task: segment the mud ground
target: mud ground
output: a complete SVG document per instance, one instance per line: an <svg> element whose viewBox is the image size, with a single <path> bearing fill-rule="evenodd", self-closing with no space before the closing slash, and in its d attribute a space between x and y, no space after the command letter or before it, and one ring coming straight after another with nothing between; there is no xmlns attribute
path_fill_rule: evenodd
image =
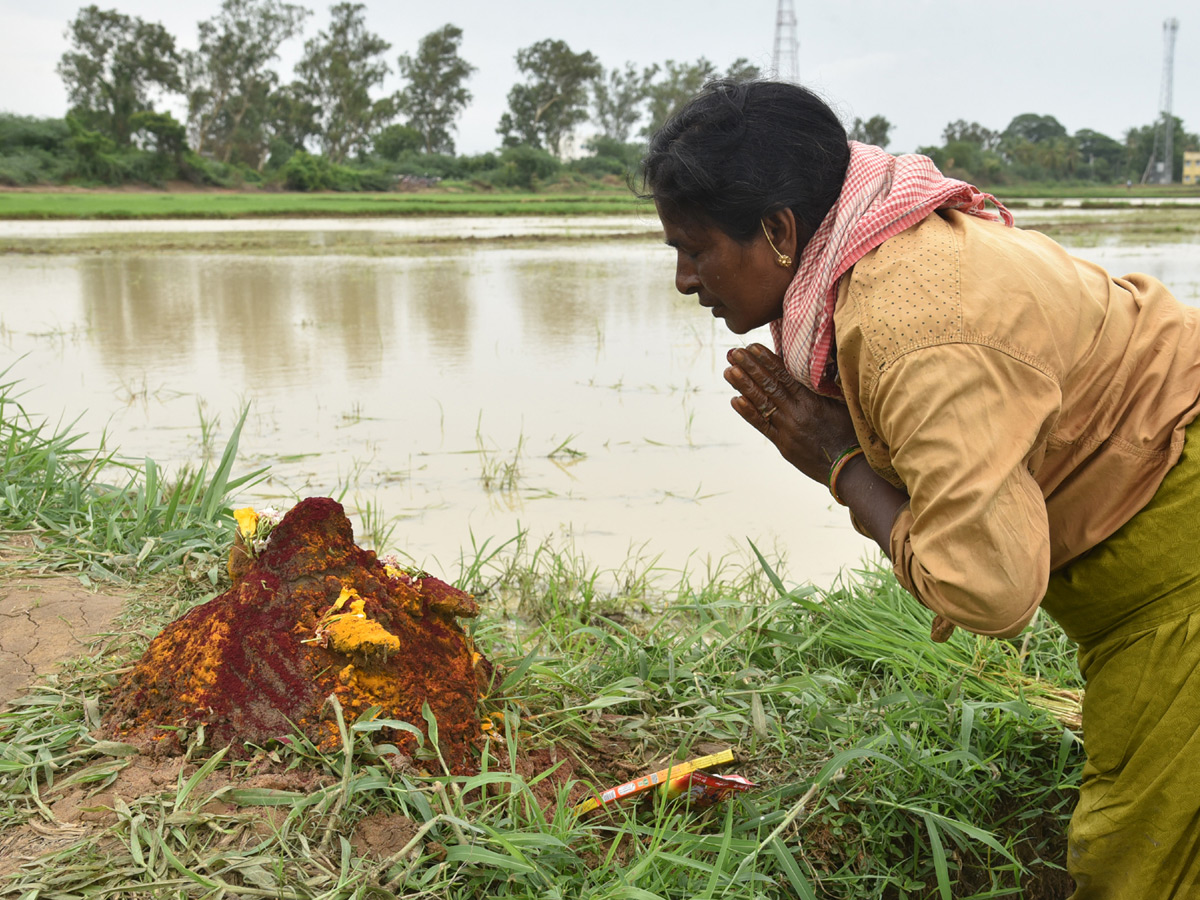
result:
<svg viewBox="0 0 1200 900"><path fill-rule="evenodd" d="M73 576L50 575L38 577L0 577L0 709L24 693L37 677L51 673L62 661L99 650L109 629L124 605L125 596L109 591L94 591L85 587Z"/></svg>

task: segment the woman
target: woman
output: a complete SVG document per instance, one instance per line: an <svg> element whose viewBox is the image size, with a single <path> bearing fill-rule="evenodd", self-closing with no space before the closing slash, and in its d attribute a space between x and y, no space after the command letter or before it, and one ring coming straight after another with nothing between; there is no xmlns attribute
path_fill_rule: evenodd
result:
<svg viewBox="0 0 1200 900"><path fill-rule="evenodd" d="M954 627L1010 638L1043 606L1079 644L1088 760L1069 836L1068 868L1077 883L1076 899L1200 896L1200 801L1192 785L1200 771L1200 575L1200 425L1191 425L1200 411L1200 310L1182 306L1157 280L1139 274L1116 279L1038 234L1015 229L1007 209L969 184L944 178L924 156L900 156L850 141L830 108L804 89L784 83L712 83L653 137L644 165L645 183L677 258L676 284L739 334L770 323L776 352L759 345L730 350L725 377L737 392L732 407L804 475L827 484L859 529L880 544L904 587L935 613L932 638L945 640Z"/></svg>

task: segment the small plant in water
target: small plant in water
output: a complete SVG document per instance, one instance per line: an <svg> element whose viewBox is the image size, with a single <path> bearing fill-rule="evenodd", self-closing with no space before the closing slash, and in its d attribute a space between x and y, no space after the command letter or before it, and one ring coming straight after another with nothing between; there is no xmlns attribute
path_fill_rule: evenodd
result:
<svg viewBox="0 0 1200 900"><path fill-rule="evenodd" d="M498 458L486 447L481 433L477 426L476 437L476 444L481 463L480 481L485 490L490 492L513 493L518 487L520 479L520 461L525 439L523 434L519 435L516 447L513 452L511 459Z"/></svg>
<svg viewBox="0 0 1200 900"><path fill-rule="evenodd" d="M388 517L381 506L368 500L357 507L357 511L362 524L360 540L363 544L379 551L389 542L397 527L398 517Z"/></svg>
<svg viewBox="0 0 1200 900"><path fill-rule="evenodd" d="M573 448L570 443L579 435L571 434L547 454L547 458L556 461L566 460L573 461L581 459L587 456L586 452Z"/></svg>
<svg viewBox="0 0 1200 900"><path fill-rule="evenodd" d="M215 448L215 440L220 423L220 414L208 415L206 402L201 398L197 398L197 412L200 423L201 434L200 439L200 448L203 456L206 460L211 458L214 454Z"/></svg>

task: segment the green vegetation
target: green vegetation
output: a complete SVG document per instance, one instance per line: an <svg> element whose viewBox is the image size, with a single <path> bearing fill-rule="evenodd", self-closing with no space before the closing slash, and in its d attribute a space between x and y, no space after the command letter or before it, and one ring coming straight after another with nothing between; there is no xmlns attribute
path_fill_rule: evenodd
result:
<svg viewBox="0 0 1200 900"><path fill-rule="evenodd" d="M226 497L254 482L265 470L234 478L232 472L245 411L233 429L226 450L211 474L207 464L170 475L148 458L140 465L105 449L103 440L95 450L80 447L83 438L68 425L53 429L33 419L20 403L17 382L0 383L0 445L4 452L0 500L0 524L6 533L23 532L32 535L37 550L15 565L32 569L65 568L79 572L85 581L115 581L173 571L201 572L215 585L220 579L232 520L225 507Z"/></svg>
<svg viewBox="0 0 1200 900"><path fill-rule="evenodd" d="M985 188L1011 206L1019 207L1022 199L1088 199L1105 202L1112 207L1135 203L1142 199L1153 199L1159 201L1200 197L1200 185L1163 184L1135 184L1127 187L1123 184L1030 182L1021 184L992 185Z"/></svg>
<svg viewBox="0 0 1200 900"><path fill-rule="evenodd" d="M946 174L987 185L1064 184L1071 188L1093 184L1126 186L1162 181L1154 167L1164 150L1156 144L1156 131L1163 132L1167 121L1127 129L1122 142L1090 129L1081 129L1072 136L1054 116L1025 113L1014 117L1002 131L994 131L978 123L961 120L949 123L943 131L943 145L918 148L918 152L929 156ZM1184 152L1200 150L1200 137L1185 130L1181 119L1172 116L1173 146L1170 181L1180 184Z"/></svg>
<svg viewBox="0 0 1200 900"><path fill-rule="evenodd" d="M653 213L651 208L622 189L599 193L527 194L505 193L380 193L342 194L138 192L134 193L88 192L41 193L35 192L0 192L0 219L123 219L359 216L470 215L502 216L515 215L589 215Z"/></svg>
<svg viewBox="0 0 1200 900"><path fill-rule="evenodd" d="M1019 641L987 640L960 633L944 646L928 642L929 618L884 569L870 569L826 590L786 587L769 561L674 579L632 563L622 572L598 572L576 557L515 538L502 546L472 546L462 559L456 582L480 596L485 612L473 631L499 673L481 711L492 727L481 744L479 775L446 775L431 752L410 759L372 741L377 725L370 714L342 726L342 749L325 754L302 742L260 748L249 761L234 762L194 739L186 759L152 761L95 734L113 680L165 623L226 586L219 559L233 528L227 505L252 476L234 478L237 428L215 472L167 480L151 461L137 467L82 447L83 437L34 424L7 385L2 396L0 526L35 546L6 559L0 571L36 568L132 579L137 586L115 641L98 660L76 660L0 713L0 845L44 854L8 872L0 892L22 896L567 898L1062 897L1064 834L1080 764L1073 651L1060 632L1041 620ZM570 807L589 791L725 745L736 749L739 772L759 784L757 790L705 811L657 798L577 818ZM368 840L370 827L385 828L392 841L382 848ZM162 777L138 783L128 777L155 765ZM97 475L115 465L124 477L113 487Z"/></svg>
<svg viewBox="0 0 1200 900"><path fill-rule="evenodd" d="M508 92L508 107L497 124L500 148L474 156L455 156L456 122L473 98L468 83L477 68L459 54L464 31L449 23L419 39L415 54L401 53L394 58L404 86L388 94L382 88L392 70L389 39L370 30L365 4L340 1L330 6L328 26L306 39L291 81L275 69L282 45L302 37L312 10L283 0L223 0L219 13L197 24L197 50L181 50L162 25L93 5L81 8L66 30L72 44L57 66L71 104L63 120L0 115L0 185L70 184L84 186L142 184L160 187L174 181L236 189L263 187L296 191L386 191L461 179L483 187L535 191L608 175L624 178L635 172L647 139L706 83L716 78L738 81L761 78L759 69L741 57L723 71L705 57L639 67L630 62L608 69L588 50L575 51L563 41L549 37L518 50L514 58L521 78ZM1120 140L1087 128L1070 135L1052 114L1022 113L1000 131L962 119L946 124L941 145L918 148L949 175L992 186L1047 184L1080 187L1161 181L1166 130L1172 128L1171 179L1180 180L1183 151L1200 149L1200 139L1177 118L1128 128ZM893 123L879 113L847 123L851 138L887 148ZM177 94L187 102L187 121L181 123L150 105L155 94ZM593 135L582 145L590 154L565 164L576 127L586 125Z"/></svg>

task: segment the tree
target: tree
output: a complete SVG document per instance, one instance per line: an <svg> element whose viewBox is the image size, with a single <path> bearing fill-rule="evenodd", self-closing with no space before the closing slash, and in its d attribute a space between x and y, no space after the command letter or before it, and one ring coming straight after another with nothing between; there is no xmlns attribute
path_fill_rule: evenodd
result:
<svg viewBox="0 0 1200 900"><path fill-rule="evenodd" d="M893 126L884 116L877 114L866 120L856 117L848 135L850 139L882 148L886 148L890 140L889 133Z"/></svg>
<svg viewBox="0 0 1200 900"><path fill-rule="evenodd" d="M372 133L395 117L397 102L395 94L372 100L371 91L383 82L391 69L382 57L392 47L389 43L366 29L364 18L365 4L342 2L331 7L330 28L306 42L303 56L296 68L298 78L292 87L298 99L314 108L319 141L323 152L335 163L343 161L351 152L367 150Z"/></svg>
<svg viewBox="0 0 1200 900"><path fill-rule="evenodd" d="M623 144L627 142L632 128L643 115L643 107L648 99L652 81L660 68L656 65L648 66L639 72L633 63L626 63L624 70L613 68L606 78L598 78L592 85L593 120L600 130L600 136Z"/></svg>
<svg viewBox="0 0 1200 900"><path fill-rule="evenodd" d="M85 126L107 135L119 146L128 145L132 134L131 117L137 112L150 109L150 96L154 89L182 91L179 69L180 59L173 38L162 25L91 5L80 10L66 31L71 47L61 58L57 70L67 89L72 114Z"/></svg>
<svg viewBox="0 0 1200 900"><path fill-rule="evenodd" d="M723 76L725 80L736 82L757 81L761 76L761 70L744 58L738 57L730 66Z"/></svg>
<svg viewBox="0 0 1200 900"><path fill-rule="evenodd" d="M131 117L132 134L139 135L144 148L180 163L186 147L186 128L169 114L150 111L140 111Z"/></svg>
<svg viewBox="0 0 1200 900"><path fill-rule="evenodd" d="M186 139L186 128L169 114L150 111L140 111L131 116L131 126L135 140L145 149L152 153L152 157L142 175L146 180L156 183L179 177L184 164L184 153L187 148Z"/></svg>
<svg viewBox="0 0 1200 900"><path fill-rule="evenodd" d="M413 127L399 124L391 124L380 130L373 138L372 149L375 155L387 160L396 161L406 152L419 152L426 147L425 136Z"/></svg>
<svg viewBox="0 0 1200 900"><path fill-rule="evenodd" d="M516 58L518 69L525 75L525 82L514 85L508 95L509 111L504 113L497 128L507 146L523 143L539 149L548 149L561 157L563 139L579 123L587 119L586 107L589 84L602 75L602 67L591 52L574 53L564 41L547 39L517 51Z"/></svg>
<svg viewBox="0 0 1200 900"><path fill-rule="evenodd" d="M1120 165L1125 153L1125 148L1122 143L1102 133L1089 129L1081 129L1075 133L1074 138L1079 148L1081 155L1089 160L1089 164L1097 159L1103 159L1111 165L1115 171Z"/></svg>
<svg viewBox="0 0 1200 900"><path fill-rule="evenodd" d="M1011 121L1002 134L1003 142L1007 144L1022 141L1027 141L1035 144L1044 141L1067 137L1067 130L1055 117L1048 115L1041 115L1030 113L1025 113L1017 116Z"/></svg>
<svg viewBox="0 0 1200 900"><path fill-rule="evenodd" d="M973 144L982 150L995 150L999 145L1001 137L1000 133L991 130L974 121L970 122L960 119L947 124L943 131L943 140L946 145L959 142Z"/></svg>
<svg viewBox="0 0 1200 900"><path fill-rule="evenodd" d="M653 135L678 111L709 82L722 77L715 64L702 56L695 63L677 63L670 59L662 66L663 77L650 86L649 92L648 113L649 122L642 132L646 136ZM737 58L724 75L725 79L738 82L757 80L761 74L760 70L743 58Z"/></svg>
<svg viewBox="0 0 1200 900"><path fill-rule="evenodd" d="M453 25L449 24L421 38L415 58L404 54L399 57L399 72L409 83L399 96L399 110L408 117L408 125L423 134L426 153L454 153L454 142L451 136L455 120L473 97L464 83L476 69L458 54L463 32Z"/></svg>
<svg viewBox="0 0 1200 900"><path fill-rule="evenodd" d="M267 119L268 97L277 87L279 76L269 68L283 42L298 34L309 11L302 7L277 0L224 0L219 14L198 24L199 48L188 56L186 64L189 130L196 152L206 152L229 163L237 151L238 160L258 167L263 160L268 139Z"/></svg>
<svg viewBox="0 0 1200 900"><path fill-rule="evenodd" d="M295 151L304 149L310 140L319 136L318 108L308 97L304 86L294 82L274 91L268 95L264 112L266 127L270 134L268 167L273 168L283 163Z"/></svg>

